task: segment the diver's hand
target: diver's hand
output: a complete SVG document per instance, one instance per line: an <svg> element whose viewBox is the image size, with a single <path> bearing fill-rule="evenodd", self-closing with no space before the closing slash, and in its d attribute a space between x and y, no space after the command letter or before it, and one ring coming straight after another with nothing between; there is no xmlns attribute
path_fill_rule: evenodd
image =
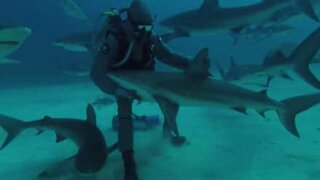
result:
<svg viewBox="0 0 320 180"><path fill-rule="evenodd" d="M137 95L137 93L136 92L132 90L128 90L124 88L120 87L117 87L114 94L115 96L123 98L135 99L136 100L141 101L141 97Z"/></svg>

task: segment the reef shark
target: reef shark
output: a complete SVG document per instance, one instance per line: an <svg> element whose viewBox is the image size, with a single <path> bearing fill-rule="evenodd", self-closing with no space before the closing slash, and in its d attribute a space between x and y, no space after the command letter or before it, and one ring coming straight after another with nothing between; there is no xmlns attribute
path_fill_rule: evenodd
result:
<svg viewBox="0 0 320 180"><path fill-rule="evenodd" d="M242 7L224 8L220 7L219 0L203 0L203 3L200 8L180 13L172 16L161 21L159 24L169 29L180 29L190 34L188 35L197 35L210 34L228 30L231 30L236 33L241 31L251 25L258 25L272 22L276 22L294 15L296 13L297 9L305 14L314 20L319 21L318 17L311 4L310 0L264 0L261 2L255 4Z"/></svg>
<svg viewBox="0 0 320 180"><path fill-rule="evenodd" d="M218 64L218 69L223 79L228 80L237 80L244 79L249 77L258 76L264 76L268 77L267 86L274 77L279 76L288 79L292 79L287 73L288 70L292 70L298 74L304 81L315 88L320 89L320 82L310 70L309 65L317 55L320 47L320 27L313 32L295 48L291 54L287 57L279 50L273 52L268 55L261 66L257 65L245 66L241 67L237 66L235 62L231 62L231 70L227 74Z"/></svg>
<svg viewBox="0 0 320 180"><path fill-rule="evenodd" d="M88 104L87 109L87 116L86 121L76 119L68 118L53 118L46 116L42 120L28 121L23 121L4 115L0 114L0 125L8 134L6 139L0 149L7 147L17 136L19 134L24 130L30 128L35 128L39 130L38 134L40 134L46 130L52 130L56 132L56 142L59 143L67 138L73 141L79 148L77 154L67 160L72 160L77 171L84 174L89 174L97 172L104 166L107 159L107 154L114 150L117 144L113 145L111 149L108 149L104 138L102 133L96 125L96 115L92 106ZM42 176L48 172L41 174Z"/></svg>
<svg viewBox="0 0 320 180"><path fill-rule="evenodd" d="M295 122L295 118L297 114L306 110L312 106L320 103L320 93L299 96L279 101L272 99L267 96L266 90L259 92L252 91L224 81L214 79L210 77L209 69L210 65L208 58L208 49L203 49L195 58L192 62L189 67L184 73L174 72L131 71L118 71L109 73L108 76L120 85L137 93L138 97L143 101L150 101L158 103L173 132L176 136L180 136L176 121L177 114L180 106L200 106L213 107L220 106L230 108L246 114L246 109L251 108L256 109L263 117L266 111L271 110L276 111L283 126L293 135L299 137L299 134Z"/></svg>
<svg viewBox="0 0 320 180"><path fill-rule="evenodd" d="M278 23L267 23L269 24L257 25L249 26L246 28L236 33L231 32L234 42L232 43L235 45L237 44L240 38L248 39L252 40L256 43L258 43L269 38L273 36L286 34L294 29L294 27L290 25Z"/></svg>
<svg viewBox="0 0 320 180"><path fill-rule="evenodd" d="M31 35L32 31L32 30L26 27L19 27L1 26L0 24L0 64L4 64L19 63L19 61L10 59L6 57L18 49L27 38Z"/></svg>
<svg viewBox="0 0 320 180"><path fill-rule="evenodd" d="M64 37L59 39L54 42L53 41L53 45L58 46L56 47L61 47L66 50L70 51L79 52L86 52L88 51L88 47L91 47L93 42L92 35L92 33L88 33L90 32L86 33L80 33Z"/></svg>

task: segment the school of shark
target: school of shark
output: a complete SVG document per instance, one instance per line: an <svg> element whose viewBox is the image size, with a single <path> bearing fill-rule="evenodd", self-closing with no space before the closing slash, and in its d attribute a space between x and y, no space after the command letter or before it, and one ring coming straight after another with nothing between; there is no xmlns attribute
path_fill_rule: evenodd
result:
<svg viewBox="0 0 320 180"><path fill-rule="evenodd" d="M297 44L294 44L289 53L283 52L280 45L266 55L261 64L240 64L238 57L231 57L228 63L231 67L226 67L214 58L209 57L210 50L203 41L204 46L191 60L188 67L182 71L165 72L160 71L132 70L128 69L107 72L106 77L134 94L133 100L138 102L152 102L158 105L168 125L173 137L181 143L187 138L181 135L177 118L180 107L217 107L228 108L237 112L241 115L249 116L248 109L254 109L262 118L266 118L266 111L275 111L280 125L295 138L303 136L296 124L296 120L299 120L298 114L308 110L320 103L320 80L310 67L319 62L320 36L320 25ZM255 4L238 7L222 7L220 0L202 0L201 6L171 15L154 24L165 29L166 33L159 36L163 43L169 43L178 39L188 39L220 33L226 33L232 38L234 47L244 38L252 39L256 45L276 36L285 36L296 29L287 21L303 16L316 23L320 23L320 0L263 0ZM67 164L75 169L80 174L89 175L99 173L107 163L108 155L119 149L119 141L108 145L105 137L97 124L98 119L95 112L96 104L103 106L114 104L114 99L106 98L87 104L85 120L73 118L54 118L46 115L33 121L27 121L6 115L0 111L0 127L8 133L4 142L0 147L0 152L11 144L21 132L27 129L33 129L37 130L36 136L40 135L45 131L54 131L56 135L56 144L68 139L77 145L78 150L74 155L61 161L65 167ZM98 39L104 35L101 27L98 32L94 23L77 3L71 0L64 0L62 9L66 16L72 17L89 27L92 31L74 33L47 43L72 53L86 53L94 57L94 51L99 45ZM18 25L14 26L0 25L0 66L24 63L23 60L15 60L7 57L22 47L23 45L33 33L32 28ZM314 89L314 93L300 95L278 100L268 95L268 90L272 88L273 79L279 76L281 80L296 81L296 76L291 76L289 72L293 72L307 85ZM90 76L89 65L82 65L82 69L66 67L62 71L67 76ZM53 176L51 170L39 171L39 178ZM251 83L263 89L257 91L251 90L245 86ZM213 76L212 68L220 76ZM257 81L254 77L262 77ZM80 67L76 63L73 67Z"/></svg>

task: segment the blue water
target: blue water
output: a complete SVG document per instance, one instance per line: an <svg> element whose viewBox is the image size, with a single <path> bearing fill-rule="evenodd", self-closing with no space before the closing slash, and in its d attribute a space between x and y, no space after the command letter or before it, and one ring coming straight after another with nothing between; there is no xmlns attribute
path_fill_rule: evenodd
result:
<svg viewBox="0 0 320 180"><path fill-rule="evenodd" d="M310 110L298 117L298 126L304 138L298 140L292 137L282 128L275 114L269 113L266 121L252 111L249 116L245 116L223 108L199 108L183 107L180 112L178 118L183 134L187 136L190 144L180 147L173 147L161 141L161 128L136 133L136 145L137 163L142 180L178 180L182 179L199 180L311 180L320 179L319 163L320 157L319 150L318 107ZM88 77L72 77L61 75L61 69L66 68L71 64L77 62L87 64L90 69L91 55L83 52L79 53L67 51L52 45L53 40L69 35L90 30L85 22L66 15L62 7L62 0L8 0L0 3L0 25L26 26L32 29L32 34L22 46L9 57L21 60L21 65L0 65L0 112L25 120L37 119L48 114L53 116L83 118L85 104L105 95L92 84ZM234 47L229 32L204 36L179 39L169 43L170 48L176 51L192 57L202 48L209 47L211 64L217 61L225 63L232 55L239 64L259 64L270 50L274 49L284 42L299 43L317 27L317 23L304 16L292 20L288 22L296 28L293 32L284 36L270 38L260 43L256 44L248 40L242 40ZM28 131L19 136L17 140L4 150L0 152L0 176L2 180L36 179L37 174L51 164L77 152L75 147L70 141L60 145L54 144L53 132L35 138L34 131ZM160 34L165 32L165 29L157 25L159 21L176 13L197 8L201 5L201 0L165 0L157 1L147 0L146 2L157 19L155 31ZM299 94L315 92L315 90L301 81L290 81L276 79L268 94L275 99L282 99ZM100 13L113 7L120 9L129 5L131 1L83 0L75 0L93 22L97 19ZM97 109L99 128L103 130L109 144L116 140L116 133L110 130L112 117L116 112L116 106L113 104ZM108 164L97 176L87 179L121 179L122 167L119 153L110 157ZM135 105L135 113L148 115L161 114L159 108L154 104ZM258 1L250 0L220 0L223 7L244 6ZM61 175L61 179L79 179L79 177L66 172L67 176ZM157 69L164 70L173 69L158 62ZM215 78L219 76L213 64L211 70ZM312 69L319 78L318 65L314 65ZM4 139L6 133L0 133L0 138Z"/></svg>

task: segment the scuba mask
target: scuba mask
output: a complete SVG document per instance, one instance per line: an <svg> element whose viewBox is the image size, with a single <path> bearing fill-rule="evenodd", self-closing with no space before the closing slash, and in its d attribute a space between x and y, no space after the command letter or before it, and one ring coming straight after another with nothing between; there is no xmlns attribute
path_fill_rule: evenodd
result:
<svg viewBox="0 0 320 180"><path fill-rule="evenodd" d="M128 11L127 16L128 14L128 19L131 23L136 31L140 32L149 33L152 31L153 27L153 19L149 9L146 5L142 0L133 0L133 1L128 9Z"/></svg>
<svg viewBox="0 0 320 180"><path fill-rule="evenodd" d="M140 31L151 32L153 28L153 26L151 25L138 25L138 27L137 27Z"/></svg>

